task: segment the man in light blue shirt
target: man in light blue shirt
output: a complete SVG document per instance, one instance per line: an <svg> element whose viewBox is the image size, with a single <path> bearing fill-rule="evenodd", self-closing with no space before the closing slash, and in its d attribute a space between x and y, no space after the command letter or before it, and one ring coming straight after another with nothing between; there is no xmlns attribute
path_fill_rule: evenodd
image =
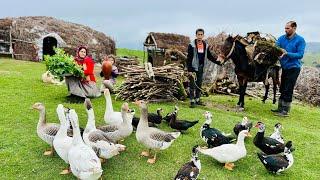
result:
<svg viewBox="0 0 320 180"><path fill-rule="evenodd" d="M280 92L281 94L278 103L278 109L272 111L277 113L275 114L283 117L288 116L289 111L290 111L293 93L294 88L301 69L302 64L301 61L303 57L305 49L306 44L304 38L296 33L297 23L293 21L289 21L285 27L285 34L279 37L276 43L279 47L283 49L283 54L279 57L282 69Z"/></svg>

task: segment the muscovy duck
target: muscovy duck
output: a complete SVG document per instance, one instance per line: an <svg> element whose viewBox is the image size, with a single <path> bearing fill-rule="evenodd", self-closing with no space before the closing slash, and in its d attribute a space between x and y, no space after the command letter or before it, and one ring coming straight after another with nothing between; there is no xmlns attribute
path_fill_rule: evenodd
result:
<svg viewBox="0 0 320 180"><path fill-rule="evenodd" d="M272 138L268 137L264 137L265 129L265 124L262 122L258 122L255 127L259 128L259 129L253 141L256 147L258 147L260 150L269 155L272 154L276 154L281 153L284 151L285 145L282 143Z"/></svg>
<svg viewBox="0 0 320 180"><path fill-rule="evenodd" d="M293 165L294 161L294 159L292 153L294 150L294 148L292 146L292 142L290 141L288 141L285 146L284 153L285 154L271 155L267 155L261 152L262 153L257 153L258 157L263 164L267 170L273 173L279 173L288 169Z"/></svg>
<svg viewBox="0 0 320 180"><path fill-rule="evenodd" d="M207 110L204 114L206 120L200 130L200 135L202 139L206 142L209 148L215 147L219 146L223 144L228 144L234 141L235 140L233 137L229 137L225 136L222 132L215 128L211 128L210 125L212 121L212 114L208 111Z"/></svg>
<svg viewBox="0 0 320 180"><path fill-rule="evenodd" d="M181 120L177 120L177 111L176 111L172 114L171 119L169 124L172 129L175 129L181 132L186 130L192 127L199 122L199 120L193 121Z"/></svg>
<svg viewBox="0 0 320 180"><path fill-rule="evenodd" d="M282 143L284 143L284 140L281 134L281 129L283 129L283 128L281 123L277 123L276 125L275 123L274 132L274 133L270 135L270 138L272 138Z"/></svg>
<svg viewBox="0 0 320 180"><path fill-rule="evenodd" d="M243 117L243 118L242 122L237 123L233 129L234 133L237 135L238 135L240 131L244 130L248 130L249 134L249 137L251 137L250 131L253 125L252 122L249 121L247 117Z"/></svg>
<svg viewBox="0 0 320 180"><path fill-rule="evenodd" d="M201 163L199 158L198 157L198 149L197 151L198 146L194 146L192 149L192 156L191 161L188 162L183 165L179 170L177 174L174 179L177 180L196 180L200 172L201 168Z"/></svg>

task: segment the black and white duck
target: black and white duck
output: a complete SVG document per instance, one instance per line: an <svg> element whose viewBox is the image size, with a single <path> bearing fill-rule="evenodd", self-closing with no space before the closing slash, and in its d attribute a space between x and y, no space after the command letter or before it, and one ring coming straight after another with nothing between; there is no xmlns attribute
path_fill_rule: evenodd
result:
<svg viewBox="0 0 320 180"><path fill-rule="evenodd" d="M196 180L200 172L201 168L201 163L199 158L198 157L198 147L197 145L192 148L192 156L191 161L188 162L183 165L179 170L177 174L174 179L177 180Z"/></svg>
<svg viewBox="0 0 320 180"><path fill-rule="evenodd" d="M284 151L285 145L282 143L272 138L268 137L264 137L265 131L265 125L263 122L259 122L254 126L260 129L259 130L254 138L253 142L255 145L257 147L262 151L267 154L269 155L272 154L276 154L281 153Z"/></svg>
<svg viewBox="0 0 320 180"><path fill-rule="evenodd" d="M244 130L248 130L249 134L249 137L251 137L250 131L253 125L252 122L251 123L247 117L243 117L243 118L242 122L238 122L233 129L233 130L236 135L238 135L240 131Z"/></svg>
<svg viewBox="0 0 320 180"><path fill-rule="evenodd" d="M228 144L236 140L232 137L228 137L223 133L219 130L215 128L211 128L210 125L212 121L212 114L208 111L207 110L204 114L206 120L200 130L200 135L203 140L207 143L209 148L211 148L219 146L223 144Z"/></svg>
<svg viewBox="0 0 320 180"><path fill-rule="evenodd" d="M282 143L284 143L284 140L281 134L281 129L283 129L282 125L281 123L277 123L276 125L275 123L274 130L274 134L273 132L270 136L270 138L272 138Z"/></svg>
<svg viewBox="0 0 320 180"><path fill-rule="evenodd" d="M170 123L169 124L172 129L175 129L181 132L186 130L192 127L200 121L198 120L194 121L180 120L177 119L177 111L175 111L171 117Z"/></svg>
<svg viewBox="0 0 320 180"><path fill-rule="evenodd" d="M163 120L167 122L168 123L170 123L171 117L172 117L174 112L179 111L179 109L177 105L176 107L175 105L174 110L175 111L168 113L167 114L164 118L163 116Z"/></svg>
<svg viewBox="0 0 320 180"><path fill-rule="evenodd" d="M267 155L261 152L262 153L257 153L258 157L268 171L274 173L279 173L288 169L293 165L294 161L293 154L291 153L295 150L294 149L292 145L292 141L288 141L285 146L284 152L283 154L273 155Z"/></svg>

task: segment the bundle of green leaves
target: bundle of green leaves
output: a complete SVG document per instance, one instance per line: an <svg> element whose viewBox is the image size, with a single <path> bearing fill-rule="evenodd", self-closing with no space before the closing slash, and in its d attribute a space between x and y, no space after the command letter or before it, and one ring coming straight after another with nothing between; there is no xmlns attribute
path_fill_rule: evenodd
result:
<svg viewBox="0 0 320 180"><path fill-rule="evenodd" d="M85 76L83 72L82 67L75 62L73 56L66 54L64 50L60 48L54 48L55 54L51 56L49 55L45 55L44 58L47 69L52 75L61 80L63 80L64 76L68 75L72 75L78 77L84 78Z"/></svg>

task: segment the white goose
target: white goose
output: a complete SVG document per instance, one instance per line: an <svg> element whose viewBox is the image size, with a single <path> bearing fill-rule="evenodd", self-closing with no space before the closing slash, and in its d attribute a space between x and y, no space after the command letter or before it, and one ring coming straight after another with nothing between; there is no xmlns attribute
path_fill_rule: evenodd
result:
<svg viewBox="0 0 320 180"><path fill-rule="evenodd" d="M232 163L246 156L247 152L244 144L244 140L248 135L248 130L243 130L239 133L238 137L237 142L236 144L224 144L220 146L212 148L206 149L198 147L199 152L206 155L210 156L215 159L221 163L225 163L225 168L229 170L233 170L234 164Z"/></svg>
<svg viewBox="0 0 320 180"><path fill-rule="evenodd" d="M54 152L53 143L54 138L57 133L59 129L60 125L55 123L47 123L46 120L46 112L45 107L42 103L36 102L32 107L32 108L37 110L40 112L39 119L37 126L37 134L40 138L51 146L51 149L47 151L44 152L44 155L53 155Z"/></svg>
<svg viewBox="0 0 320 180"><path fill-rule="evenodd" d="M103 171L101 167L101 163L98 157L91 147L85 144L82 139L78 123L78 117L74 109L70 109L70 120L73 128L73 132L74 136L73 138L72 145L68 153L68 158L70 165L71 171L74 175L75 176L80 179L97 179L101 177Z"/></svg>
<svg viewBox="0 0 320 180"><path fill-rule="evenodd" d="M113 109L113 107L110 93L109 89L106 88L104 91L104 94L106 102L106 107L104 117L104 119L106 123L111 125L115 124L119 124L119 123L123 122L123 121L122 117L121 112L115 112Z"/></svg>
<svg viewBox="0 0 320 180"><path fill-rule="evenodd" d="M117 142L120 140L122 140L127 137L130 136L133 131L132 120L135 112L130 109L129 108L128 103L123 103L122 107L121 108L121 114L123 121L123 122L117 124L100 126L96 128L107 134L107 135L112 141Z"/></svg>
<svg viewBox="0 0 320 180"><path fill-rule="evenodd" d="M103 160L108 159L114 156L119 154L119 151L125 150L125 146L123 145L118 144L114 144L112 140L107 136L107 134L98 129L96 129L95 122L95 117L92 105L90 100L86 99L84 104L87 112L88 118L87 124L85 130L83 134L83 139L86 144L93 148L99 157Z"/></svg>
<svg viewBox="0 0 320 180"><path fill-rule="evenodd" d="M143 101L137 101L136 104L139 105L141 113L140 119L136 132L136 137L137 141L145 146L149 149L149 151L145 151L140 154L143 156L149 157L150 155L150 150L152 149L156 151L153 158L149 158L147 162L152 164L156 162L156 155L157 151L167 149L174 141L174 140L180 136L180 132L167 132L151 127L148 126L148 111L146 103Z"/></svg>
<svg viewBox="0 0 320 180"><path fill-rule="evenodd" d="M72 137L67 136L68 129L70 125L70 121L66 118L65 114L65 110L62 104L59 104L56 110L60 121L60 127L53 141L53 146L58 155L68 164L69 164L68 157L68 153L72 145ZM66 174L70 173L70 168L68 167L59 174Z"/></svg>

